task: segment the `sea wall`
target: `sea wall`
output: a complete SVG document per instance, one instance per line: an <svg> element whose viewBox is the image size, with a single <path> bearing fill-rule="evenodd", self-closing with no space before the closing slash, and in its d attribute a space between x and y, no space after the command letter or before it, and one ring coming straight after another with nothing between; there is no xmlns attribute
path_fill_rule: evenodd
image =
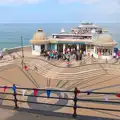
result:
<svg viewBox="0 0 120 120"><path fill-rule="evenodd" d="M18 47L11 48L6 52L4 52L4 54L8 54L9 53L10 54L16 52L22 51L22 47L20 46ZM31 45L26 45L28 46L23 46L23 50L26 51L31 51L32 53L32 50Z"/></svg>

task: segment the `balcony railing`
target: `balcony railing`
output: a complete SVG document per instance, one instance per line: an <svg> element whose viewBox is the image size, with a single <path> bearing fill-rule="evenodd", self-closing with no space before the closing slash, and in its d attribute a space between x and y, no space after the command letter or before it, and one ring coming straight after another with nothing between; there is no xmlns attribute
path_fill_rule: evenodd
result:
<svg viewBox="0 0 120 120"><path fill-rule="evenodd" d="M69 93L73 93L74 95L74 97L72 98L64 98L60 97L44 96L38 96L37 94L35 95L30 95L24 94L24 96L31 97L36 97L56 99L60 99L69 100L67 101L71 100L75 103L72 105L67 105L55 104L40 102L31 101L25 100L21 100L17 99L17 96L23 96L23 94L17 93L17 90L26 90L30 91L32 90L43 91L47 91L47 89L42 89L28 88L24 88L16 87L14 84L12 87L0 86L0 88L4 89L4 92L0 92L0 94L5 95L12 95L14 96L13 99L5 98L0 98L0 100L11 101L13 101L15 105L15 107L14 105L15 109L18 109L19 108L18 103L18 102L25 103L39 104L48 105L56 106L67 107L73 108L73 117L76 117L77 115L77 108L89 109L94 110L112 111L120 112L120 110L115 109L101 108L85 107L77 105L77 102L85 102L100 103L104 103L116 105L120 105L120 102L112 101L103 101L99 100L85 99L80 99L78 98L78 94L83 94L83 93L85 94L86 92L87 95L94 94L111 95L115 95L116 97L120 97L120 94L118 93L113 93L99 92L85 91L81 91L76 88L75 87L74 91L58 90L48 89L55 92L58 92L63 93L61 92ZM12 89L13 91L13 93L11 93L5 92L6 87L8 89Z"/></svg>

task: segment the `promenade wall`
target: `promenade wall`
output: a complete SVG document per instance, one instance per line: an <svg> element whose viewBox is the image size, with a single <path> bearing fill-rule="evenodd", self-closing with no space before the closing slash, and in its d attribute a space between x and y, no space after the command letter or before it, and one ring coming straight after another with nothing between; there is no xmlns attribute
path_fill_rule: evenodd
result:
<svg viewBox="0 0 120 120"><path fill-rule="evenodd" d="M5 55L9 53L10 54L16 52L22 51L22 47L20 46L18 47L11 48L6 52L4 53ZM26 51L31 51L32 53L32 50L31 45L26 45L28 46L23 46L23 50Z"/></svg>

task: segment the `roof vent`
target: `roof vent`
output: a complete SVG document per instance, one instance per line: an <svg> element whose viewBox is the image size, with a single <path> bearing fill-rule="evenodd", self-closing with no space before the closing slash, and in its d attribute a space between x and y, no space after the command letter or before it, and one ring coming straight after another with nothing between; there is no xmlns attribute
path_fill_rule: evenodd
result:
<svg viewBox="0 0 120 120"><path fill-rule="evenodd" d="M61 33L64 33L65 31L63 27L61 30Z"/></svg>

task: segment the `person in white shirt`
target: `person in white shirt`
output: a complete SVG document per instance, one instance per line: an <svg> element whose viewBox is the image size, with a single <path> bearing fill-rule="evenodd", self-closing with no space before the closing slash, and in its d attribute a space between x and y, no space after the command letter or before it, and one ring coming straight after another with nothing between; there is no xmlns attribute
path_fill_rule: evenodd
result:
<svg viewBox="0 0 120 120"><path fill-rule="evenodd" d="M83 52L84 56L86 55L86 51Z"/></svg>
<svg viewBox="0 0 120 120"><path fill-rule="evenodd" d="M115 59L116 57L116 53L114 51L113 56Z"/></svg>

